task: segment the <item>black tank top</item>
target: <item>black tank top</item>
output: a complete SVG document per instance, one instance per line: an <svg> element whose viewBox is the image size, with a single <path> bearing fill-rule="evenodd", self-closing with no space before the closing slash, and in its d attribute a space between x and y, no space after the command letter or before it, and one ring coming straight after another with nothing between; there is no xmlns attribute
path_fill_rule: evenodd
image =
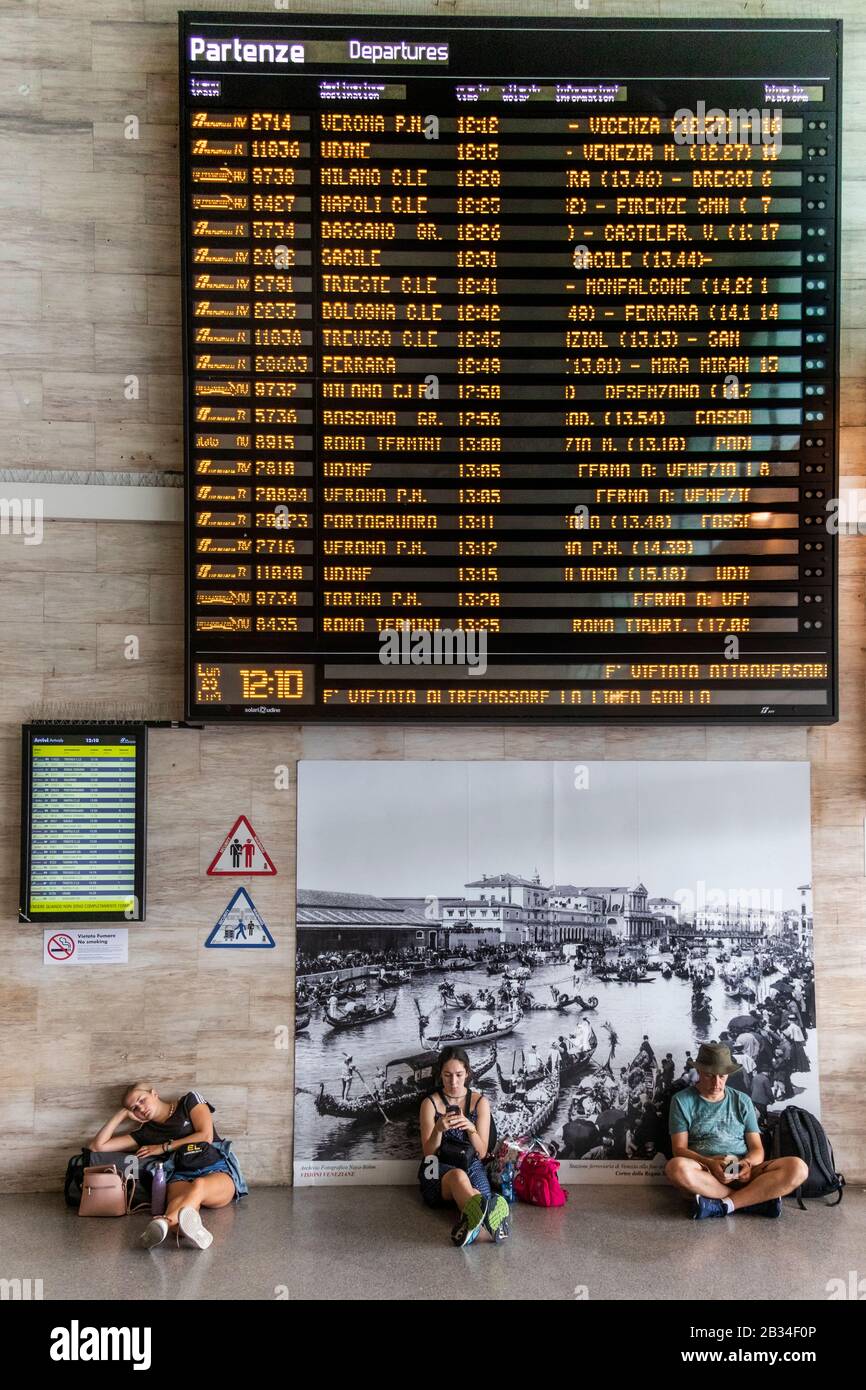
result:
<svg viewBox="0 0 866 1390"><path fill-rule="evenodd" d="M431 1093L430 1098L438 1117L447 1110L448 1103L441 1089ZM477 1118L478 1100L474 1107L470 1110L472 1092L469 1087L464 1102L464 1113L475 1125ZM468 1142L465 1131L458 1129L446 1129L443 1135L453 1141L464 1143ZM439 1111L435 1103L434 1096L439 1096L443 1103L444 1111Z"/></svg>

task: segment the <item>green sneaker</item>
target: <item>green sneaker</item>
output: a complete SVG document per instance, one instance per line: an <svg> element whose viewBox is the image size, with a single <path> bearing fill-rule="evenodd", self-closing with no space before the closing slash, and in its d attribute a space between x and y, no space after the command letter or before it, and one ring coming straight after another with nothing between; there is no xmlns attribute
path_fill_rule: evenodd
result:
<svg viewBox="0 0 866 1390"><path fill-rule="evenodd" d="M500 1243L510 1236L510 1208L504 1197L498 1195L489 1203L483 1224L495 1243Z"/></svg>
<svg viewBox="0 0 866 1390"><path fill-rule="evenodd" d="M474 1194L467 1202L462 1212L460 1219L452 1231L451 1236L452 1243L458 1247L466 1247L476 1240L484 1222L487 1211L487 1200L480 1194Z"/></svg>

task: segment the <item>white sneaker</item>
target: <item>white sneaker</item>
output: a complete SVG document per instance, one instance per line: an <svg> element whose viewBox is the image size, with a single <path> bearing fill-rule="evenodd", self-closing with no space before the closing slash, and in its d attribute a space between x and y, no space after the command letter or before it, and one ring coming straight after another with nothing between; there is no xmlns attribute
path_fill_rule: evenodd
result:
<svg viewBox="0 0 866 1390"><path fill-rule="evenodd" d="M181 1208L178 1217L178 1222L181 1231L186 1238L200 1249L205 1250L213 1243L213 1235L204 1228L198 1211L192 1207Z"/></svg>
<svg viewBox="0 0 866 1390"><path fill-rule="evenodd" d="M169 1225L166 1219L162 1217L155 1217L146 1227L140 1238L140 1244L146 1248L151 1248L163 1242L168 1234Z"/></svg>

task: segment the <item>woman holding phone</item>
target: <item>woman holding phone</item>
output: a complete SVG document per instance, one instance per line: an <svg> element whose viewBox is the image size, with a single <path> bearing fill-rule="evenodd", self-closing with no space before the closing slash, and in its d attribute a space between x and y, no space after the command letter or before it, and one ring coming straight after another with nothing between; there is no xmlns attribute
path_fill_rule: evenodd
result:
<svg viewBox="0 0 866 1390"><path fill-rule="evenodd" d="M434 1092L423 1100L420 1111L420 1125L423 1155L418 1175L423 1200L431 1207L443 1206L453 1201L460 1211L460 1218L451 1233L451 1240L458 1247L468 1246L478 1239L500 1243L510 1234L508 1205L504 1198L492 1193L484 1162L488 1149L490 1130L490 1107L485 1097L471 1089L471 1068L465 1049L451 1046L440 1052L434 1073Z"/></svg>
<svg viewBox="0 0 866 1390"><path fill-rule="evenodd" d="M172 1101L162 1099L150 1083L138 1082L124 1092L122 1108L99 1130L89 1147L98 1152L135 1152L138 1158L163 1161L167 1173L165 1214L154 1218L143 1232L140 1243L147 1249L162 1243L171 1229L199 1249L208 1249L214 1236L204 1228L199 1213L201 1207L217 1208L226 1206L249 1192L229 1143L216 1134L212 1118L212 1107L199 1092L191 1091ZM132 1133L115 1134L120 1125L131 1120L136 1127Z"/></svg>

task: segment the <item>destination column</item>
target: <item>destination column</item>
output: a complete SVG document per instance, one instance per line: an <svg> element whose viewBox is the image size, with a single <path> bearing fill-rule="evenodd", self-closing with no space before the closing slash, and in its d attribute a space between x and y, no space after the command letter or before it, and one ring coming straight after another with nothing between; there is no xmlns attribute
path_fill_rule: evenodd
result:
<svg viewBox="0 0 866 1390"><path fill-rule="evenodd" d="M408 624L410 630L439 628L444 616L427 606L411 570L425 560L427 536L441 524L424 487L425 474L439 470L431 456L443 448L437 403L439 282L429 244L445 239L441 229L427 219L427 174L423 117L419 113L328 111L320 113L320 239L317 271L320 291L317 328L321 357L319 399L321 519L322 635L338 637L378 633ZM348 697L355 703L369 697L361 688ZM394 696L414 703L415 691Z"/></svg>

